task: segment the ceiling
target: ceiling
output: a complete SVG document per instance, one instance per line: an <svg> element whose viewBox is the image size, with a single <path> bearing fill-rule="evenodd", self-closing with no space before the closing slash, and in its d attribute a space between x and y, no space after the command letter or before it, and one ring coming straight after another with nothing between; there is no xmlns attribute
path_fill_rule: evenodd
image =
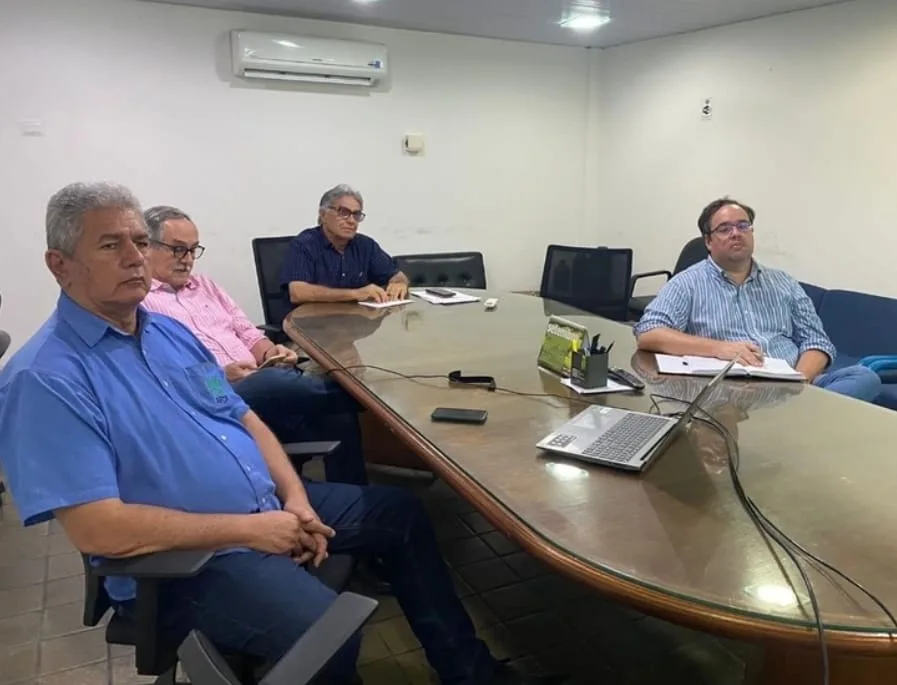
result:
<svg viewBox="0 0 897 685"><path fill-rule="evenodd" d="M377 0L364 4L349 0L162 0L170 3L340 21L398 28L577 46L605 47L747 20L766 16L853 0ZM612 21L592 33L580 33L556 24L576 5L591 6L611 15Z"/></svg>

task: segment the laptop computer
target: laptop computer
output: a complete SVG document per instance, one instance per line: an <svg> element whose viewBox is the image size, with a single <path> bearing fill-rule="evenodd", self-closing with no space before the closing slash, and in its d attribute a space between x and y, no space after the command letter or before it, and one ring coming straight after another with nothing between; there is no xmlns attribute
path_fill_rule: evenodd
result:
<svg viewBox="0 0 897 685"><path fill-rule="evenodd" d="M689 423L704 400L735 364L733 360L707 383L678 419L664 416L598 405L589 407L537 443L537 448L573 458L632 471L643 471L672 441Z"/></svg>

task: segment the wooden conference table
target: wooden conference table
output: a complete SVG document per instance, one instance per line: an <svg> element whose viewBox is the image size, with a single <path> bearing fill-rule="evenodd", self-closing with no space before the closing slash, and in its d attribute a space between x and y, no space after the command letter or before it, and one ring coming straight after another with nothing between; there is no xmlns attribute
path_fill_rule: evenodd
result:
<svg viewBox="0 0 897 685"><path fill-rule="evenodd" d="M657 375L652 356L636 352L631 328L534 297L503 293L497 311L485 312L481 304L438 306L420 302L398 308L376 310L352 304L300 306L285 319L285 330L320 367L329 371L407 446L509 537L559 571L643 612L706 631L767 646L762 683L821 683L818 640L807 593L794 566L779 548L773 552L740 506L729 480L725 442L707 426L695 425L641 476L546 455L533 447L538 440L584 408L582 399L536 368L535 359L548 314L556 313L586 325L605 344L615 341L611 364L635 369L649 383L645 393L594 396L588 401L639 410L651 408L649 392L691 400L707 380ZM803 384L731 380L716 388L706 407L735 434L740 445L742 482L759 507L791 537L874 592L893 612L897 612L897 414ZM808 569L820 602L831 659L832 684L897 683L897 642L890 637L887 617L863 594L837 578ZM428 418L436 406L487 409L490 417L483 426L434 423ZM553 396L537 397L449 385L444 376L458 368L468 375L493 375L501 389ZM409 375L437 375L443 378L407 380L372 365ZM665 411L681 410L681 405L665 404Z"/></svg>

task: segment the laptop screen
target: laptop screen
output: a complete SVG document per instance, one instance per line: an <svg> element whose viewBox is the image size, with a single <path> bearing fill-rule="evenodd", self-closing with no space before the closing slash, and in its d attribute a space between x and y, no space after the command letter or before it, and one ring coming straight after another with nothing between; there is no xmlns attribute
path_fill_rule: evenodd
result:
<svg viewBox="0 0 897 685"><path fill-rule="evenodd" d="M722 381L735 364L737 360L732 360L715 375L703 388L690 404L680 417L677 423L681 426L687 422L691 421L704 400L708 397L712 389Z"/></svg>

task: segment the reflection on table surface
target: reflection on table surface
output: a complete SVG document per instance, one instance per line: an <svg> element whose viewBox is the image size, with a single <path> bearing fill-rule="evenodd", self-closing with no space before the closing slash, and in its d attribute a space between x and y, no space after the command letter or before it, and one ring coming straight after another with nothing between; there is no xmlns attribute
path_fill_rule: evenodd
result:
<svg viewBox="0 0 897 685"><path fill-rule="evenodd" d="M658 375L652 355L636 352L631 327L584 315L564 306L523 295L501 294L498 309L487 313L481 305L435 306L420 302L394 309L371 310L355 305L304 305L287 318L286 329L295 339L312 344L361 380L367 390L438 450L438 454L551 545L584 562L598 573L608 573L654 590L720 610L800 624L813 622L798 574L783 553L774 554L739 505L729 481L725 441L705 425L694 425L645 474L637 475L550 456L534 448L535 443L591 402L645 411L652 408L651 392L688 402L697 395L707 379ZM743 485L765 513L796 540L864 585L897 610L897 552L892 542L897 505L889 490L897 478L897 414L802 384L731 379L714 390L704 407L724 424L739 441ZM633 368L649 385L644 393L581 397L565 389L556 377L539 371L534 364L548 314L554 313L584 324L606 344L615 341L611 365ZM889 624L880 611L862 594L810 570L828 626L878 633ZM428 416L436 406L487 409L490 417L483 427L432 423ZM444 376L458 368L466 374L493 375L502 390L492 393L476 388L450 387ZM682 410L667 400L663 410ZM396 375L441 377L407 379Z"/></svg>

